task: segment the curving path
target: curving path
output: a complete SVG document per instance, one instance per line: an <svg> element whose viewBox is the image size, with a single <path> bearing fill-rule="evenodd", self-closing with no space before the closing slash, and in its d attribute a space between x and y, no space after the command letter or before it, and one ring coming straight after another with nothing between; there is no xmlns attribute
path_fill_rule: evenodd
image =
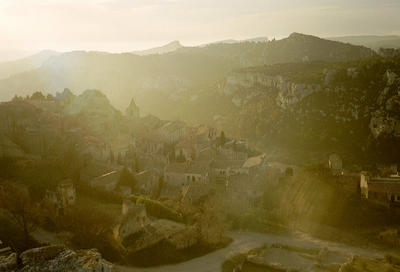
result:
<svg viewBox="0 0 400 272"><path fill-rule="evenodd" d="M224 248L203 256L181 263L156 267L145 268L123 267L119 267L120 272L220 272L222 263L231 256L240 253L244 253L251 249L261 246L266 243L279 243L308 248L321 248L326 247L332 250L372 257L382 257L383 253L369 249L364 249L348 246L342 244L314 239L306 235L299 234L295 235L284 235L260 233L248 232L232 232L228 234L233 238L233 242L228 246Z"/></svg>

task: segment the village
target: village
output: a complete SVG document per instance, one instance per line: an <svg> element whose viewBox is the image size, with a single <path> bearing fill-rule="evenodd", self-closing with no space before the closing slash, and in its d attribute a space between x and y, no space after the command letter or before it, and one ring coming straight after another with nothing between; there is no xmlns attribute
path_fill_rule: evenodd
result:
<svg viewBox="0 0 400 272"><path fill-rule="evenodd" d="M124 114L129 121L129 136L122 135L106 144L94 137L84 137L87 139L83 153L87 152L91 158L91 166L82 170L80 179L94 189L119 195L124 199L121 209L123 218L135 217L135 227L120 226L126 237L151 222L147 217L146 208L142 205L136 206L136 201L132 201L132 196L145 196L151 199L168 200L195 205L216 194L221 194L239 209L244 210L261 206L265 184L272 181L267 177L273 175L275 179L288 178L304 166L290 165L274 161L269 161L266 154L252 149L246 139L235 139L225 135L224 131L205 125L192 126L180 121L164 121L152 115L140 117L140 111L133 99ZM327 154L323 166L341 189L347 194L361 198L388 209L397 208L400 203L400 178L397 165L382 165L374 172L347 170L340 155L336 153ZM74 204L77 197L72 180L65 180L59 183L56 191L49 191L46 196L61 212ZM121 182L121 176L128 175L132 177L131 182ZM131 224L132 220L123 219Z"/></svg>
<svg viewBox="0 0 400 272"><path fill-rule="evenodd" d="M75 96L67 89L53 97L46 97L37 93L27 98L19 98L5 105L5 118L0 127L4 132L18 130L21 136L19 141L30 147L30 154L26 153L13 141L0 141L3 157L25 157L35 161L56 160L56 155L62 155L66 174L59 180L52 179L39 201L45 223L28 234L42 244L71 243L70 229L65 235L64 225L69 215L80 216L79 208L90 207L82 214L87 214L93 206L100 210L111 221L105 230L106 236L93 235L95 241L112 236L113 251L105 258L122 263L120 256L126 256L129 264L143 266L154 265L153 255L156 248L175 253L158 260L160 264L183 261L225 246L231 242L224 230L239 229L253 229L265 231L272 226L282 228L280 208L288 204L285 200L302 177L296 179L297 173L317 174L316 183L326 183L348 199L355 198L383 208L389 211L400 208L400 178L397 165L381 165L374 171L358 171L348 166L340 154L334 152L326 154L326 160L316 168L298 164L288 164L270 159L266 153L254 149L247 139L235 139L220 129L205 125L190 125L178 120L163 120L151 115L141 117L140 110L133 99L123 114L113 108L101 92L94 90L85 91L81 96ZM29 113L23 117L8 113L16 110L24 112L36 111L45 116L50 116L49 120L38 118L42 123L29 122ZM391 239L400 240L397 234L390 233ZM199 247L204 251L190 252ZM387 234L383 233L379 237L386 239ZM265 215L266 211L274 215Z"/></svg>

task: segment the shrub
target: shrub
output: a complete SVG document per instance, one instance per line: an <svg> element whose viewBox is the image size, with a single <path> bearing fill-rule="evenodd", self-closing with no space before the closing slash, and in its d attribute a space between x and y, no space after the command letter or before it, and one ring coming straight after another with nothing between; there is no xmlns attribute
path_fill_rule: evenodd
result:
<svg viewBox="0 0 400 272"><path fill-rule="evenodd" d="M64 216L59 221L60 228L64 228L73 233L72 242L77 248L97 248L105 258L111 261L119 261L121 256L117 246L117 244L112 235L112 230L116 223L115 218L100 209L83 206L78 207L74 207Z"/></svg>

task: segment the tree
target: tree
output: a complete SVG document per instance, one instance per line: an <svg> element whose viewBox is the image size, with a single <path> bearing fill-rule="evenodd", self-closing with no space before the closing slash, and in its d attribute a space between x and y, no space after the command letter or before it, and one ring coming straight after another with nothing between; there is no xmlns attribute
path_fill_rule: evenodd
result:
<svg viewBox="0 0 400 272"><path fill-rule="evenodd" d="M31 239L30 234L35 228L38 222L38 213L36 207L32 201L29 194L28 190L26 189L7 182L3 182L0 186L0 208L3 209L8 218L23 232L24 236L25 244L29 243Z"/></svg>
<svg viewBox="0 0 400 272"><path fill-rule="evenodd" d="M136 185L136 180L132 173L125 167L123 167L122 171L121 171L118 183L121 186L128 186L132 188L133 189Z"/></svg>
<svg viewBox="0 0 400 272"><path fill-rule="evenodd" d="M155 198L159 198L161 194L164 187L165 182L164 181L163 177L161 175L158 180L158 187L156 193Z"/></svg>
<svg viewBox="0 0 400 272"><path fill-rule="evenodd" d="M289 167L287 167L285 171L285 176L290 177L288 176L293 176L294 173L293 168Z"/></svg>
<svg viewBox="0 0 400 272"><path fill-rule="evenodd" d="M122 165L122 157L121 152L119 152L117 158L117 163L121 165Z"/></svg>
<svg viewBox="0 0 400 272"><path fill-rule="evenodd" d="M114 153L111 149L110 151L110 162L113 163L114 163L115 158L114 157Z"/></svg>
<svg viewBox="0 0 400 272"><path fill-rule="evenodd" d="M203 202L199 209L199 211L195 220L196 221L195 226L197 227L200 238L203 243L213 246L219 245L223 242L224 238L224 226L221 219L222 218L221 203L220 204L221 199L215 196Z"/></svg>
<svg viewBox="0 0 400 272"><path fill-rule="evenodd" d="M32 100L45 100L46 98L40 91L36 91L38 92L33 93L31 97Z"/></svg>
<svg viewBox="0 0 400 272"><path fill-rule="evenodd" d="M140 171L140 165L137 157L136 156L134 168L136 173L139 173Z"/></svg>
<svg viewBox="0 0 400 272"><path fill-rule="evenodd" d="M219 144L220 146L224 146L224 145L226 142L226 137L224 131L221 131L219 139Z"/></svg>
<svg viewBox="0 0 400 272"><path fill-rule="evenodd" d="M91 206L81 205L72 208L62 219L62 227L69 231L71 231L73 235L71 240L74 245L80 248L96 248L101 252L103 256L111 260L116 261L119 255L114 245L113 240L112 231L116 223L115 217L100 209Z"/></svg>
<svg viewBox="0 0 400 272"><path fill-rule="evenodd" d="M14 95L13 99L12 100L13 102L22 101L23 101L23 98L17 95Z"/></svg>

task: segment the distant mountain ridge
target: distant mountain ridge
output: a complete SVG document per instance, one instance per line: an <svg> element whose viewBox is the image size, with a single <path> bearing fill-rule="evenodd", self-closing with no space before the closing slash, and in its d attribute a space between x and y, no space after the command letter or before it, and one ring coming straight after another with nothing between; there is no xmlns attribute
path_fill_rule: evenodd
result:
<svg viewBox="0 0 400 272"><path fill-rule="evenodd" d="M183 47L179 41L173 41L163 46L153 48L145 50L134 51L131 53L142 56L157 54L163 54L173 52Z"/></svg>
<svg viewBox="0 0 400 272"><path fill-rule="evenodd" d="M23 58L17 60L4 62L0 62L0 79L3 79L15 74L31 70L39 67L46 61L51 57L61 53L55 51L49 50L45 50L33 55Z"/></svg>
<svg viewBox="0 0 400 272"><path fill-rule="evenodd" d="M335 37L331 37L327 38L327 39L340 42L353 44L356 45L360 45L365 46L369 48L375 49L384 48L400 48L400 36L390 35L384 36L370 35L366 35L364 36L349 36Z"/></svg>
<svg viewBox="0 0 400 272"><path fill-rule="evenodd" d="M322 39L314 36L295 33L284 39L265 42L245 42L230 44L213 44L202 47L182 47L168 54L153 54L141 56L129 53L115 54L100 52L92 52L78 51L60 54L52 56L38 68L14 74L6 79L0 80L0 100L9 100L15 95L24 95L31 94L34 89L52 93L69 88L79 93L87 89L103 89L114 105L124 109L131 97L138 94L146 100L145 96L161 91L165 93L182 92L202 86L207 88L221 82L232 70L249 67L279 63L318 61L325 61L332 62L353 60L371 56L375 54L371 49ZM144 113L153 110L152 106L144 107Z"/></svg>
<svg viewBox="0 0 400 272"><path fill-rule="evenodd" d="M229 39L213 42L200 45L198 46L201 47L202 47L214 44L232 44L244 42L267 42L269 41L268 37L257 37L248 39L241 40L233 39Z"/></svg>

